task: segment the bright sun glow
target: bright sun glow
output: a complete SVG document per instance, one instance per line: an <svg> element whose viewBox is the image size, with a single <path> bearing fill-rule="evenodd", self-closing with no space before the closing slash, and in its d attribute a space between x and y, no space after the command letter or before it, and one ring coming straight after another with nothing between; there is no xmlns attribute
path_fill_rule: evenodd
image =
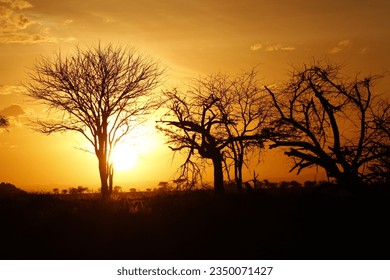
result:
<svg viewBox="0 0 390 280"><path fill-rule="evenodd" d="M135 167L135 166L137 162L137 153L135 150L135 148L128 144L124 143L119 143L113 152L112 157L112 161L114 165L114 170L118 171L122 171L129 170Z"/></svg>
<svg viewBox="0 0 390 280"><path fill-rule="evenodd" d="M133 129L131 135L126 136L121 139L122 141L118 143L112 153L111 158L115 171L128 171L135 168L139 163L140 165L139 159L145 158L145 155L152 153L162 143L157 136L154 126L153 122L140 125Z"/></svg>

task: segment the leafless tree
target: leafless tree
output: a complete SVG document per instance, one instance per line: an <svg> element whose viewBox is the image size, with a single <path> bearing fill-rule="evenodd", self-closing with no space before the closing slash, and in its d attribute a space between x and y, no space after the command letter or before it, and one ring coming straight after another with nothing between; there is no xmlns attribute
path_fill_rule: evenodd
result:
<svg viewBox="0 0 390 280"><path fill-rule="evenodd" d="M390 181L390 103L384 100L380 100L372 110L373 120L368 124L369 128L377 133L371 138L373 148L372 152L373 156L369 166L371 177L370 179L374 182L388 184Z"/></svg>
<svg viewBox="0 0 390 280"><path fill-rule="evenodd" d="M37 122L42 133L49 134L56 132L74 131L83 135L93 147L98 160L101 185L101 191L103 199L109 199L112 193L114 172L114 167L111 161L111 155L117 143L154 108L158 105L151 92L157 87L162 73L157 63L145 56L139 54L133 49L117 47L111 45L103 46L99 43L97 46L84 49L78 47L75 53L64 57L59 51L52 60L45 58L35 65L30 76L31 82L27 85L28 95L46 105L51 109L47 121L41 120Z"/></svg>
<svg viewBox="0 0 390 280"><path fill-rule="evenodd" d="M214 188L216 192L223 192L223 162L226 157L232 157L234 164L236 182L241 188L242 178L242 169L245 154L248 148L255 143L258 148L258 143L263 141L261 128L266 114L261 93L255 82L255 72L245 73L234 81L223 75L216 75L203 79L198 79L193 87L184 94L180 94L176 89L165 93L167 100L166 105L168 112L160 122L159 129L165 133L168 138L168 143L173 151L186 151L187 155L185 162L181 168L183 177L187 177L192 174L200 174L202 168L199 167L199 162L203 163L209 158L212 162L214 173Z"/></svg>
<svg viewBox="0 0 390 280"><path fill-rule="evenodd" d="M221 129L222 125L220 115L216 109L215 103L219 100L211 94L205 95L203 91L191 91L187 93L185 97L179 94L177 90L173 90L165 93L168 100L166 104L169 111L158 127L160 131L164 132L168 139L167 143L174 152L178 151L187 150L187 156L185 162L181 167L181 177L188 179L192 174L191 182L197 180L201 173L201 169L198 164L198 160L209 159L212 161L214 170L214 189L218 192L223 192L223 180L222 149L227 146L225 142L226 136ZM167 120L172 113L174 120Z"/></svg>
<svg viewBox="0 0 390 280"><path fill-rule="evenodd" d="M269 97L263 89L258 83L255 70L252 70L239 76L230 83L229 91L223 93L219 97L221 101L218 104L218 108L222 115L224 127L229 139L234 140L229 142L225 151L225 157L232 160L233 164L235 182L238 189L241 189L243 181L243 167L246 163L250 162L254 154L260 152L268 135L267 131L271 117L271 108L272 102Z"/></svg>
<svg viewBox="0 0 390 280"><path fill-rule="evenodd" d="M298 173L303 169L312 166L319 166L325 169L329 177L335 178L338 182L347 185L361 184L369 181L375 175L370 167L373 163L384 156L384 150L379 148L380 143L374 140L378 137L379 130L373 126L375 122L379 125L384 117L373 115L378 97L372 93L372 85L378 77L370 76L361 79L357 77L353 79L343 79L340 74L341 67L339 65L315 63L309 66L304 66L302 70L294 70L290 81L280 90L266 87L273 100L274 106L279 115L278 120L274 123L277 133L273 138L273 143L270 147L280 147L287 148L285 154L294 159L294 164L292 170L297 169ZM376 120L378 116L380 121Z"/></svg>

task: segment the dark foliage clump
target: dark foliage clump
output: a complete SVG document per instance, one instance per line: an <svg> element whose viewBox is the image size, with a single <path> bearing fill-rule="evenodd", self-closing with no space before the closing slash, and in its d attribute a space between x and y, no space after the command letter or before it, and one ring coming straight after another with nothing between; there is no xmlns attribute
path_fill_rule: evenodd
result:
<svg viewBox="0 0 390 280"><path fill-rule="evenodd" d="M9 197L13 197L22 195L26 194L26 192L18 188L12 184L3 182L1 183L0 184L0 198Z"/></svg>

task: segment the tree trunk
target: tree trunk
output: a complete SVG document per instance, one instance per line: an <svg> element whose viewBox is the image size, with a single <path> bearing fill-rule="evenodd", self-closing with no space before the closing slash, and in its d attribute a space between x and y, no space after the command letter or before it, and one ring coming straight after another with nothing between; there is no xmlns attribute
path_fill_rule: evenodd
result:
<svg viewBox="0 0 390 280"><path fill-rule="evenodd" d="M214 191L217 193L223 193L224 191L223 173L222 158L222 157L219 153L212 158L214 171Z"/></svg>
<svg viewBox="0 0 390 280"><path fill-rule="evenodd" d="M101 185L101 192L103 200L109 200L111 196L112 191L112 187L111 185L111 190L110 192L109 179L109 172L106 158L104 157L98 157L99 165L99 170Z"/></svg>
<svg viewBox="0 0 390 280"><path fill-rule="evenodd" d="M114 171L113 164L109 164L108 169L109 170L108 175L108 191L110 195L111 196L113 189L113 183Z"/></svg>
<svg viewBox="0 0 390 280"><path fill-rule="evenodd" d="M243 178L242 173L243 160L241 155L239 155L239 159L236 159L234 163L235 165L235 176L236 186L238 190L239 191L243 190L242 189Z"/></svg>
<svg viewBox="0 0 390 280"><path fill-rule="evenodd" d="M348 189L357 189L361 188L364 184L363 180L360 178L357 172L349 171L343 171L337 179L336 177L337 183L338 183L340 187Z"/></svg>

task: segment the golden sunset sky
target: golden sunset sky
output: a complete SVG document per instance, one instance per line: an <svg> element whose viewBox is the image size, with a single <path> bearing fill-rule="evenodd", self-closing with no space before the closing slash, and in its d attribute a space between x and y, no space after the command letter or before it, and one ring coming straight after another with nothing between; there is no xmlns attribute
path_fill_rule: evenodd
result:
<svg viewBox="0 0 390 280"><path fill-rule="evenodd" d="M101 42L134 47L158 61L167 69L163 87L171 87L189 83L190 79L218 72L233 75L256 66L263 83L276 83L287 78L292 66L310 62L314 59L326 59L345 64L345 73L353 76L358 73L365 74L385 74L385 78L378 84L377 91L389 96L390 46L390 0L330 0L326 1L290 0L199 0L195 1L167 0L109 0L60 1L46 0L0 0L0 114L9 117L11 125L7 131L0 130L0 181L9 182L26 190L50 189L54 187L99 186L96 156L77 150L84 145L83 138L73 134L42 135L29 129L30 121L45 116L45 108L34 104L23 95L25 90L22 84L27 82L29 70L40 57L49 57L59 50L65 54L74 50L77 45L83 47ZM172 162L172 154L164 144L163 137L155 131L152 122L140 128L138 135L128 146L137 151L137 160L130 170L117 172L115 181L125 189L132 187L155 187L159 181L171 180L180 161ZM287 158L265 155L263 163L256 167L261 178L282 178L288 176L289 162ZM315 175L307 174L313 180Z"/></svg>

